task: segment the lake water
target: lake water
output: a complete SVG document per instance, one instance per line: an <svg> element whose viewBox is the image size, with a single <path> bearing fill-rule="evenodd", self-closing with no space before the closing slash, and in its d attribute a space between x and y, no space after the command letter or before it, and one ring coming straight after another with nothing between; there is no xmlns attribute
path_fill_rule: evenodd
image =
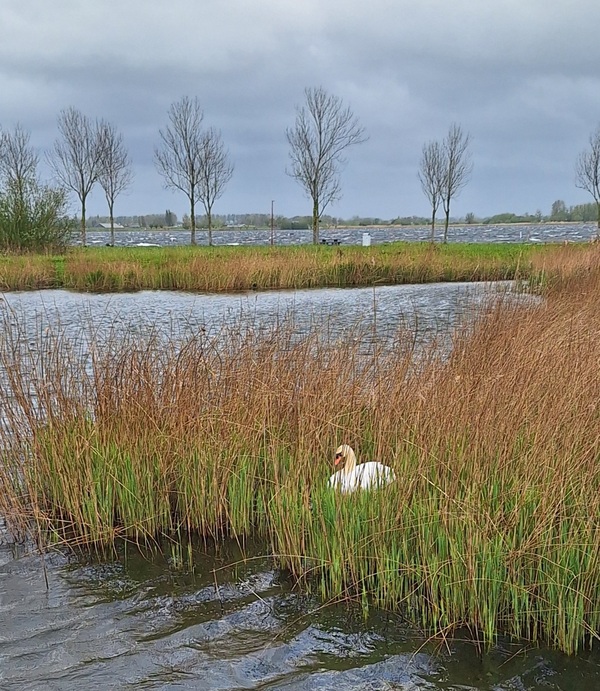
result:
<svg viewBox="0 0 600 691"><path fill-rule="evenodd" d="M597 224L585 223L577 224L543 223L545 224L483 225L474 224L450 227L448 235L449 242L493 242L514 243L523 242L536 243L588 241L596 236ZM399 227L321 229L319 237L327 242L337 241L344 245L362 245L363 234L368 233L373 244L402 240L427 241L430 237L430 228L426 226L397 226ZM190 231L178 230L120 230L115 232L115 244L121 246L152 245L169 246L190 244ZM270 230L250 230L226 229L213 231L213 244L218 245L269 245L271 238ZM274 242L278 245L290 245L311 244L313 231L308 230L274 230ZM104 245L110 242L110 231L88 230L87 235L87 245ZM197 230L197 241L199 245L208 244L207 231ZM73 244L80 244L79 235L74 233ZM443 230L437 227L436 238L440 238Z"/></svg>
<svg viewBox="0 0 600 691"><path fill-rule="evenodd" d="M569 691L600 688L600 655L591 652L571 658L544 648L530 648L503 640L490 653L480 656L465 632L464 640L426 642L395 613L375 611L365 620L358 609L344 605L326 605L295 590L287 574L277 571L261 545L249 545L243 554L236 544L193 545L193 568L179 568L167 544L161 552L149 553L121 545L118 555L86 562L64 553L49 554L45 561L49 587L47 591L41 557L11 543L0 521L0 687L1 691L135 689L296 689L409 690ZM365 289L289 291L217 296L146 292L126 295L87 295L56 291L4 294L0 305L8 322L19 328L25 345L47 329L60 329L67 338L84 344L90 324L102 334L163 332L169 338L183 337L201 328L211 330L246 319L257 328L275 319L285 320L300 333L316 322L338 334L356 328L374 339L386 341L400 325L415 330L419 339L443 338L482 301L511 290L511 284L436 284L429 286L399 286Z"/></svg>

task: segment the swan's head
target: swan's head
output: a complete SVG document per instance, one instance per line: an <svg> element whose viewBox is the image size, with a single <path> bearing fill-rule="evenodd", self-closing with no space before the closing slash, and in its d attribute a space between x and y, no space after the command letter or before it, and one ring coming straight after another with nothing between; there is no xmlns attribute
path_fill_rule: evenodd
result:
<svg viewBox="0 0 600 691"><path fill-rule="evenodd" d="M349 445L345 444L338 447L335 453L335 457L334 464L336 468L341 469L345 468L351 461L352 458L355 458L354 453L352 449Z"/></svg>

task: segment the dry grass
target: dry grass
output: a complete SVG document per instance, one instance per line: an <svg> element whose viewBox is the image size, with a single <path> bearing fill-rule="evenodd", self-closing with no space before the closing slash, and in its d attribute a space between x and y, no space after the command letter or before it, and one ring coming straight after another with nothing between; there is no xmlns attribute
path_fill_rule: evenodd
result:
<svg viewBox="0 0 600 691"><path fill-rule="evenodd" d="M543 640L569 653L592 643L600 629L600 471L600 321L598 249L591 247L578 255L586 270L568 264L563 277L557 259L548 298L525 307L506 300L488 305L474 321L456 334L450 358L434 350L414 357L411 334L399 333L394 349L365 351L359 340L325 341L316 330L302 339L276 328L260 333L239 325L214 335L199 334L185 341L156 334L142 342L124 337L77 350L60 333L45 334L33 349L6 323L0 345L0 365L9 381L0 397L4 416L0 508L17 530L33 518L50 539L109 544L119 536L151 541L157 534L196 531L215 538L256 536L268 541L279 563L325 597L359 597L364 604L401 607L428 631L449 631L464 624L489 645L499 630L534 640ZM343 441L355 446L361 458L376 457L395 467L399 481L375 495L338 496L326 488L332 450Z"/></svg>
<svg viewBox="0 0 600 691"><path fill-rule="evenodd" d="M292 247L264 247L74 248L63 256L21 255L0 258L0 289L16 290L55 287L88 292L113 292L143 290L181 290L199 292L225 292L270 289L291 289L324 286L355 286L442 281L494 280L530 277L531 258L539 249L532 246L516 245L435 245L420 243L394 243L366 248L353 246L343 247L310 246Z"/></svg>
<svg viewBox="0 0 600 691"><path fill-rule="evenodd" d="M65 287L80 290L103 291L145 289L227 292L255 289L294 289L321 286L343 286L426 282L446 280L495 280L528 275L528 257L534 248L519 246L464 245L443 246L420 243L396 243L368 248L356 247L283 247L157 248L106 250L102 248L71 253L65 265Z"/></svg>
<svg viewBox="0 0 600 691"><path fill-rule="evenodd" d="M47 255L35 255L24 254L20 255L0 255L0 291L11 291L40 289L58 287L60 280L55 259Z"/></svg>

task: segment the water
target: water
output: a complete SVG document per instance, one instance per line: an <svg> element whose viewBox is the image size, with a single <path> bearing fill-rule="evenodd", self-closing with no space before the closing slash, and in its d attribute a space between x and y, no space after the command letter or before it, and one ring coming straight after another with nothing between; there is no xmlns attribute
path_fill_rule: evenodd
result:
<svg viewBox="0 0 600 691"><path fill-rule="evenodd" d="M193 558L194 570L176 568L167 548L163 554L121 549L120 557L87 564L57 553L45 558L50 587L46 590L40 557L26 556L15 559L9 548L0 548L0 688L4 691L91 689L284 689L415 690L563 691L600 688L600 660L595 653L570 658L554 652L501 641L493 651L481 656L469 640L426 641L393 612L373 612L365 619L357 606L325 605L295 590L289 576L274 569L270 560L251 545L247 551L255 556L245 563L236 544L225 544L217 551L197 544Z"/></svg>
<svg viewBox="0 0 600 691"><path fill-rule="evenodd" d="M467 225L450 227L448 237L449 242L491 242L516 243L521 242L536 243L588 241L596 236L597 226L591 223L571 224L545 223L541 224L489 225ZM399 240L425 241L430 239L430 228L426 226L397 226L399 227L322 229L319 237L327 242L338 241L343 245L362 245L363 232L370 234L372 245ZM170 246L190 244L190 231L178 230L115 230L115 244L121 246ZM213 231L213 244L218 245L269 245L271 237L270 229L252 230L226 229ZM296 245L312 243L312 230L275 230L274 239L276 245ZM110 241L110 231L88 230L87 235L87 245L107 245ZM199 245L208 244L207 231L197 230L197 241ZM73 244L80 244L79 233L73 235ZM438 228L435 236L439 240L442 230Z"/></svg>
<svg viewBox="0 0 600 691"><path fill-rule="evenodd" d="M39 334L42 338L51 330L63 332L74 342L80 342L89 334L100 340L120 332L142 337L159 334L169 338L186 338L199 332L216 333L224 326L245 326L261 329L275 323L293 330L299 334L305 333L314 326L332 338L363 336L385 341L394 337L399 328L409 329L420 340L448 337L452 326L471 315L490 295L511 293L513 299L526 300L531 298L512 292L511 282L481 283L456 283L409 285L346 289L337 288L254 292L239 294L195 294L179 292L148 291L126 294L89 295L61 290L46 290L3 294L0 300L0 314L15 328L19 329L21 339L34 345Z"/></svg>
<svg viewBox="0 0 600 691"><path fill-rule="evenodd" d="M122 545L117 555L86 562L67 554L53 553L45 559L48 591L41 558L9 543L0 519L0 687L1 691L91 689L369 689L532 691L600 689L600 656L593 652L574 657L501 640L492 652L481 657L467 634L452 641L427 641L395 612L372 612L366 620L358 607L322 603L296 590L288 575L277 570L262 545L249 545L243 554L236 544L194 545L190 566L180 567L179 554L166 544L161 551L143 552ZM347 290L335 289L219 296L145 292L131 295L86 295L57 291L4 294L2 304L6 317L20 327L24 345L35 347L37 336L55 327L85 346L85 332L92 326L98 334L129 333L144 335L158 331L176 337L246 319L259 326L275 319L287 320L300 333L316 322L338 335L355 323L382 339L389 338L400 324L415 330L420 338L440 338L491 294L492 287L481 284L437 284L429 286L402 286ZM492 289L509 290L510 283Z"/></svg>

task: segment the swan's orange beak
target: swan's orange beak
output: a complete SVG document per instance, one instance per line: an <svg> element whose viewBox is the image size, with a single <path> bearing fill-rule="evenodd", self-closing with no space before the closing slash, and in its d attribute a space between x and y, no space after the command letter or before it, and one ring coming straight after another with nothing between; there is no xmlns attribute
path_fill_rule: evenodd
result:
<svg viewBox="0 0 600 691"><path fill-rule="evenodd" d="M344 461L344 456L340 453L336 453L334 461L334 466L337 466Z"/></svg>

